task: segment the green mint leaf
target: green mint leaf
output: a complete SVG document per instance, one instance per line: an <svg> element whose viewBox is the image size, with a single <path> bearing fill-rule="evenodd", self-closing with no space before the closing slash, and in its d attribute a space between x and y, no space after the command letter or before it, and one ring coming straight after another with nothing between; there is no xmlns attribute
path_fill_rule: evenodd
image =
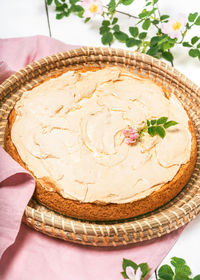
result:
<svg viewBox="0 0 200 280"><path fill-rule="evenodd" d="M167 122L163 125L165 129L175 125L179 123L175 121L169 121Z"/></svg>
<svg viewBox="0 0 200 280"><path fill-rule="evenodd" d="M129 27L129 31L130 33L133 37L137 37L139 33L139 31L137 27Z"/></svg>
<svg viewBox="0 0 200 280"><path fill-rule="evenodd" d="M143 40L144 39L146 38L147 34L147 32L141 32L139 35L139 39Z"/></svg>
<svg viewBox="0 0 200 280"><path fill-rule="evenodd" d="M192 47L191 43L190 45L189 42L184 42L181 44L185 47Z"/></svg>
<svg viewBox="0 0 200 280"><path fill-rule="evenodd" d="M197 49L190 49L189 51L189 55L192 57L196 57L200 55L200 51Z"/></svg>
<svg viewBox="0 0 200 280"><path fill-rule="evenodd" d="M121 0L121 2L122 4L127 6L128 5L132 4L134 0Z"/></svg>
<svg viewBox="0 0 200 280"><path fill-rule="evenodd" d="M193 13L190 13L188 17L188 21L190 22L194 22L194 21L196 18L198 14L197 12Z"/></svg>
<svg viewBox="0 0 200 280"><path fill-rule="evenodd" d="M155 126L152 126L148 127L148 132L151 136L155 136L156 134L156 127Z"/></svg>
<svg viewBox="0 0 200 280"><path fill-rule="evenodd" d="M47 5L51 5L53 1L54 0L47 0Z"/></svg>
<svg viewBox="0 0 200 280"><path fill-rule="evenodd" d="M142 27L144 30L148 30L150 26L151 22L150 19L147 19L143 22Z"/></svg>
<svg viewBox="0 0 200 280"><path fill-rule="evenodd" d="M150 126L150 122L151 121L147 120L147 126Z"/></svg>
<svg viewBox="0 0 200 280"><path fill-rule="evenodd" d="M116 18L113 18L112 25L116 24L118 22L118 18L114 17Z"/></svg>
<svg viewBox="0 0 200 280"><path fill-rule="evenodd" d="M157 134L162 138L164 138L166 134L165 129L161 126L156 126L156 134Z"/></svg>
<svg viewBox="0 0 200 280"><path fill-rule="evenodd" d="M168 265L164 265L160 267L158 271L158 275L161 279L166 280L172 280L174 275L174 273L170 266Z"/></svg>
<svg viewBox="0 0 200 280"><path fill-rule="evenodd" d="M200 37L196 36L194 36L191 40L192 45L194 45L200 38Z"/></svg>
<svg viewBox="0 0 200 280"><path fill-rule="evenodd" d="M200 17L199 15L194 23L196 25L200 25Z"/></svg>
<svg viewBox="0 0 200 280"><path fill-rule="evenodd" d="M152 121L151 119L151 123L152 125L156 124L157 120L153 119Z"/></svg>
<svg viewBox="0 0 200 280"><path fill-rule="evenodd" d="M174 258L171 258L171 264L175 267L182 265L186 265L184 264L186 263L184 259L176 257L172 257Z"/></svg>
<svg viewBox="0 0 200 280"><path fill-rule="evenodd" d="M103 20L102 22L102 26L107 26L107 28L110 24L110 21L106 20Z"/></svg>
<svg viewBox="0 0 200 280"><path fill-rule="evenodd" d="M172 62L174 58L172 54L169 52L162 52L162 57L167 60L167 61Z"/></svg>
<svg viewBox="0 0 200 280"><path fill-rule="evenodd" d="M102 44L106 45L110 45L112 43L113 39L113 34L110 32L106 32L108 33L104 33L101 39L102 43Z"/></svg>
<svg viewBox="0 0 200 280"><path fill-rule="evenodd" d="M62 19L65 15L64 13L58 13L60 14L56 14L56 19L58 20Z"/></svg>
<svg viewBox="0 0 200 280"><path fill-rule="evenodd" d="M200 274L198 275L197 275L191 280L200 280Z"/></svg>
<svg viewBox="0 0 200 280"><path fill-rule="evenodd" d="M136 263L128 259L123 259L122 268L123 266L124 273L126 271L126 267L130 266L135 270L137 270L138 266Z"/></svg>
<svg viewBox="0 0 200 280"><path fill-rule="evenodd" d="M161 22L162 21L169 18L169 15L162 15L160 18Z"/></svg>
<svg viewBox="0 0 200 280"><path fill-rule="evenodd" d="M121 42L126 42L126 41L128 37L129 36L125 33L121 31L117 31L119 32L114 32L114 35L117 40Z"/></svg>
<svg viewBox="0 0 200 280"><path fill-rule="evenodd" d="M169 117L162 117L158 119L157 122L158 125L163 124L165 124L167 122L168 118Z"/></svg>

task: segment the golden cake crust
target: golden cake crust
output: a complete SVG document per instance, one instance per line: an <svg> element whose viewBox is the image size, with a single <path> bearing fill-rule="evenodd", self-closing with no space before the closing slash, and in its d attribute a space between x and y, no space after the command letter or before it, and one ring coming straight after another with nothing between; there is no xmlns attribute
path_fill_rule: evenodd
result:
<svg viewBox="0 0 200 280"><path fill-rule="evenodd" d="M64 198L54 190L49 191L50 188L56 189L52 183L44 179L43 186L36 177L36 186L34 196L38 201L53 210L62 214L72 217L87 220L96 220L103 221L124 219L137 216L154 210L168 202L180 192L191 176L196 162L196 158L197 150L195 132L191 119L189 117L189 128L192 136L190 161L182 165L173 180L164 185L157 191L155 191L146 197L133 202L120 204L114 203L105 204L87 203L83 203L79 201ZM30 172L27 168L25 163L21 159L13 143L12 142L10 132L16 116L14 108L10 113L7 127L5 143L5 149L17 162ZM43 188L45 182L45 188Z"/></svg>

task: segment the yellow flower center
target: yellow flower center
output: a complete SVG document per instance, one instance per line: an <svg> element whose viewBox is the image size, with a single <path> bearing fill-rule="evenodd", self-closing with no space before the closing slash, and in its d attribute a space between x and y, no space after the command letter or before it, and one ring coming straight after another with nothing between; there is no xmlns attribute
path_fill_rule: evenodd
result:
<svg viewBox="0 0 200 280"><path fill-rule="evenodd" d="M96 4L92 4L89 9L92 13L96 13L98 9L98 6Z"/></svg>
<svg viewBox="0 0 200 280"><path fill-rule="evenodd" d="M181 23L180 22L176 22L172 24L172 27L175 31L180 29L181 25Z"/></svg>

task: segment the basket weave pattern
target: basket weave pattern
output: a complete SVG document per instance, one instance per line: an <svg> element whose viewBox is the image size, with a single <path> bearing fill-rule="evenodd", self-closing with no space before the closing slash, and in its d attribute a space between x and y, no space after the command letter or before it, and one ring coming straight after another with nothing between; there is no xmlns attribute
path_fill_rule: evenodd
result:
<svg viewBox="0 0 200 280"><path fill-rule="evenodd" d="M24 213L23 222L31 227L48 235L65 240L86 245L103 246L118 246L156 238L175 230L187 223L197 216L200 210L200 176L199 172L200 164L200 107L199 103L200 93L200 89L183 75L173 68L164 63L149 56L135 52L108 48L85 48L73 50L47 57L31 64L13 75L2 84L0 86L0 145L4 147L5 130L8 116L13 107L24 91L30 89L50 77L64 72L70 67L75 69L86 66L92 66L117 65L124 66L134 73L142 75L155 81L172 92L177 96L189 113L194 124L196 132L197 142L197 162L192 177L186 186L176 198L164 206L153 212L131 219L120 221L101 223L82 221L65 217L54 212L41 205L36 201L31 199Z"/></svg>

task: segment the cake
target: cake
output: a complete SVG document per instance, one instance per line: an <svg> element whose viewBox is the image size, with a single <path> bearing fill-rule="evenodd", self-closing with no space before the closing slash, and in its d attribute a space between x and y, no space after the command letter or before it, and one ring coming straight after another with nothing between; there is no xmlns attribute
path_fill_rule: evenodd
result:
<svg viewBox="0 0 200 280"><path fill-rule="evenodd" d="M88 68L69 70L61 75L52 78L25 92L17 102L9 117L5 142L5 146L8 153L34 176L36 183L34 197L38 202L59 213L75 218L94 221L103 221L124 219L137 216L154 210L168 202L178 194L186 184L192 174L196 160L196 141L194 128L190 117L176 96L151 80L135 74L123 67L108 66L101 68ZM162 133L153 132L148 128L160 125Z"/></svg>

